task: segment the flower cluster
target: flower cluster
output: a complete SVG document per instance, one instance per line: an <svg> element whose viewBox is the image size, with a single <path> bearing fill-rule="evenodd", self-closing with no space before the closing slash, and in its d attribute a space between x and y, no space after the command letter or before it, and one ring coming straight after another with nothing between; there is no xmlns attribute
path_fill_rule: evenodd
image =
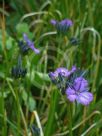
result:
<svg viewBox="0 0 102 136"><path fill-rule="evenodd" d="M67 19L65 19L61 21L60 22L53 19L52 18L51 23L52 25L56 27L58 33L60 33L65 34L73 24L71 20Z"/></svg>
<svg viewBox="0 0 102 136"><path fill-rule="evenodd" d="M49 75L50 78L53 83L61 90L62 94L66 94L66 95L70 102L71 100L71 102L78 101L76 102L80 103L84 105L88 105L93 99L93 97L92 93L89 92L88 83L88 81L82 76L84 75L83 72L83 70L82 72L79 68L78 70L74 65L70 71L69 71L65 68L59 68L54 72L50 72Z"/></svg>
<svg viewBox="0 0 102 136"><path fill-rule="evenodd" d="M22 60L21 55L25 55L27 54L30 49L31 49L37 54L41 53L40 52L40 50L36 49L33 42L29 39L27 35L24 33L23 36L23 40L19 41L18 43L19 49L20 47L20 52L21 54L18 58L18 64L17 65L12 67L11 73L14 78L18 78L25 77L25 76L27 72L26 68L22 68Z"/></svg>
<svg viewBox="0 0 102 136"><path fill-rule="evenodd" d="M66 82L69 76L75 71L76 71L76 67L74 65L70 71L69 71L65 68L64 67L58 68L57 68L55 72L50 72L49 75L50 78L53 83L56 84L59 89L60 89L63 94L65 94Z"/></svg>
<svg viewBox="0 0 102 136"><path fill-rule="evenodd" d="M56 28L56 29L59 34L66 35L67 33L67 32L73 24L73 22L69 19L65 19L61 21L57 21L53 19L49 22ZM69 39L69 44L72 45L76 45L80 44L80 42L79 38L78 38L74 36L70 38Z"/></svg>

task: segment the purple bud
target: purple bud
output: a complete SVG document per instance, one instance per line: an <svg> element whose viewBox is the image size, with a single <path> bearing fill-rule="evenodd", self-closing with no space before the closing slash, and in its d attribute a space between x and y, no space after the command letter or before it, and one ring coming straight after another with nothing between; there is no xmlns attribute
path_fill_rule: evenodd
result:
<svg viewBox="0 0 102 136"><path fill-rule="evenodd" d="M30 48L37 54L41 53L40 52L40 50L36 48L35 48L34 44L28 37L24 32L23 37L23 38L26 43L29 47Z"/></svg>
<svg viewBox="0 0 102 136"><path fill-rule="evenodd" d="M51 24L55 26L57 22L55 21L57 20L52 19L50 22Z"/></svg>
<svg viewBox="0 0 102 136"><path fill-rule="evenodd" d="M68 19L65 19L60 22L60 23L62 26L71 27L73 25L72 21Z"/></svg>

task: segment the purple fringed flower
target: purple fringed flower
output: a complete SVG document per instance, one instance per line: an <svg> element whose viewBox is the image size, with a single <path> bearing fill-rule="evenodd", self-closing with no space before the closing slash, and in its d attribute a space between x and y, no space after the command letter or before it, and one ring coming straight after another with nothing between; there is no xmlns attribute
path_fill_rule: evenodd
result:
<svg viewBox="0 0 102 136"><path fill-rule="evenodd" d="M51 72L50 71L49 76L51 80L60 90L62 94L65 94L66 87L67 85L67 81L70 75L76 71L76 67L74 65L70 71L67 71L69 70L63 67L57 68L55 72Z"/></svg>
<svg viewBox="0 0 102 136"><path fill-rule="evenodd" d="M59 74L65 77L67 77L69 73L67 69L63 67L60 67L59 69L58 67L54 73L57 78Z"/></svg>
<svg viewBox="0 0 102 136"><path fill-rule="evenodd" d="M55 26L58 32L60 33L64 33L65 34L69 28L73 25L73 22L71 20L67 19L65 19L61 21L57 21L53 19L49 22L54 26Z"/></svg>
<svg viewBox="0 0 102 136"><path fill-rule="evenodd" d="M34 44L28 37L24 32L23 37L23 38L26 43L29 47L30 48L37 54L41 53L40 52L39 50L35 48Z"/></svg>
<svg viewBox="0 0 102 136"><path fill-rule="evenodd" d="M76 71L76 67L74 65L70 71L67 71L69 70L63 67L57 68L55 72L50 72L49 75L51 79L54 79L58 77L59 75L59 74L64 77L68 77L69 76L75 71Z"/></svg>
<svg viewBox="0 0 102 136"><path fill-rule="evenodd" d="M55 72L51 72L50 71L49 76L51 80L54 84L57 84L58 79L59 81L59 76L67 77L69 72L68 71L66 68L61 67L61 68L56 69L56 71Z"/></svg>
<svg viewBox="0 0 102 136"><path fill-rule="evenodd" d="M68 19L65 19L60 22L59 23L60 25L68 27L68 28L72 26L73 25L72 21Z"/></svg>
<svg viewBox="0 0 102 136"><path fill-rule="evenodd" d="M69 100L69 101L74 102L75 100L79 103L83 104L84 105L88 105L93 99L93 94L89 92L88 91L88 84L87 80L86 80L82 77L77 77L74 82L72 86L70 86L66 89L66 93L67 97Z"/></svg>

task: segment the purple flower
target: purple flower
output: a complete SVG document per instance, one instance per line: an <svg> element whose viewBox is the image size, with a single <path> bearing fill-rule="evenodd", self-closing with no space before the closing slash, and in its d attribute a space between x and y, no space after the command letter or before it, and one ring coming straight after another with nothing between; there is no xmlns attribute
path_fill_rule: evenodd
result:
<svg viewBox="0 0 102 136"><path fill-rule="evenodd" d="M57 22L56 20L52 19L50 22L51 24L55 26Z"/></svg>
<svg viewBox="0 0 102 136"><path fill-rule="evenodd" d="M59 74L64 77L69 77L75 70L76 72L76 67L74 65L70 71L67 71L69 70L63 67L57 68L55 72L50 72L49 75L51 79L54 79L58 77L59 75Z"/></svg>
<svg viewBox="0 0 102 136"><path fill-rule="evenodd" d="M23 37L23 38L26 43L29 47L30 48L37 54L41 53L40 52L39 50L35 48L34 44L28 37L24 32Z"/></svg>
<svg viewBox="0 0 102 136"><path fill-rule="evenodd" d="M70 70L70 74L74 73L77 69L76 66L72 66L72 69Z"/></svg>
<svg viewBox="0 0 102 136"><path fill-rule="evenodd" d="M54 72L51 72L48 74L50 78L53 83L56 83L56 76Z"/></svg>
<svg viewBox="0 0 102 136"><path fill-rule="evenodd" d="M50 71L49 76L51 80L58 88L59 90L60 88L61 93L64 94L65 94L66 86L67 86L67 82L69 78L69 76L72 76L70 75L76 71L76 67L74 65L70 71L67 71L69 70L63 67L57 68L55 72L51 72Z"/></svg>
<svg viewBox="0 0 102 136"><path fill-rule="evenodd" d="M64 33L65 34L69 28L73 25L73 22L71 20L67 19L65 19L61 21L57 21L53 19L49 22L54 26L55 26L58 32L60 33Z"/></svg>
<svg viewBox="0 0 102 136"><path fill-rule="evenodd" d="M52 82L58 86L57 81L58 83L59 77L59 76L62 77L60 76L67 77L68 75L68 70L66 68L60 67L62 68L57 68L55 72L51 72L50 71L49 76Z"/></svg>
<svg viewBox="0 0 102 136"><path fill-rule="evenodd" d="M70 27L73 25L72 21L68 19L65 19L60 22L58 23L63 26Z"/></svg>
<svg viewBox="0 0 102 136"><path fill-rule="evenodd" d="M60 74L61 75L65 77L67 77L69 73L68 71L69 70L63 67L60 67L59 69L58 67L54 73L56 77Z"/></svg>
<svg viewBox="0 0 102 136"><path fill-rule="evenodd" d="M66 94L68 99L70 100L68 101L74 102L75 100L79 103L83 104L84 105L88 105L93 99L93 94L89 92L88 91L88 84L87 80L86 80L82 77L77 77L74 81L73 85L68 87L66 90Z"/></svg>

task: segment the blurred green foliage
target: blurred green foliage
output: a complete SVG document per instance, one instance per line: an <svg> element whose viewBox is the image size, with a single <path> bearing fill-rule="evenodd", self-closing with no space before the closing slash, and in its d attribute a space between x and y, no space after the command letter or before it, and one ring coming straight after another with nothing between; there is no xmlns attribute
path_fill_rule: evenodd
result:
<svg viewBox="0 0 102 136"><path fill-rule="evenodd" d="M83 69L89 70L87 77L89 81L90 86L90 90L94 93L94 100L88 107L84 107L80 105L73 104L73 134L81 136L102 136L102 107L101 109L102 101L102 90L101 92L102 84L102 42L102 22L101 24L102 16L102 4L101 0L45 0L11 0L7 1L5 0L4 9L2 5L3 1L0 1L0 125L0 135L4 136L9 135L23 135L29 132L29 126L36 123L32 116L32 112L35 110L38 111L38 114L41 121L42 127L47 136L54 136L59 133L59 136L68 136L68 125L67 106L60 95L60 100L56 104L54 100L55 96L53 93L54 91L58 91L55 86L51 84L48 76L48 72L56 69L57 67L62 66L69 68L74 64ZM35 47L39 48L41 52L39 55L35 55L33 51L23 58L23 66L27 68L27 74L25 79L19 79L21 80L14 79L11 75L11 68L17 63L17 59L19 55L19 49L17 41L18 40L22 39L22 33L26 33L30 39L34 41ZM74 23L74 25L66 37L60 37L56 34L55 29L51 26L50 21L52 19L60 20L65 18L70 18ZM82 40L79 46L72 46L68 45L69 37L76 36ZM52 112L54 117L49 119L52 120L52 124L48 121L49 108L53 105ZM2 17L3 13L5 17L5 23L2 18ZM3 30L3 25L5 25L7 29ZM5 34L5 39L2 38ZM47 125L49 126L47 131ZM56 54L58 54L58 59ZM51 108L50 111L51 114Z"/></svg>

